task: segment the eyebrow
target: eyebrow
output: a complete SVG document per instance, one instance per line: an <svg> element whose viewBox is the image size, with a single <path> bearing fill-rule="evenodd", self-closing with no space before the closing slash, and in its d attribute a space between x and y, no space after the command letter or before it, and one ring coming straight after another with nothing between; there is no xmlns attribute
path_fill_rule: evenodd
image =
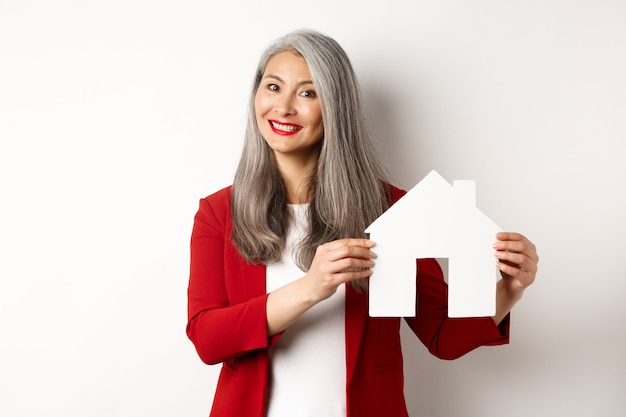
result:
<svg viewBox="0 0 626 417"><path fill-rule="evenodd" d="M285 83L285 82L282 78L277 75L271 74L267 74L263 76L263 79L269 78L274 79L283 83ZM313 84L312 80L305 80L301 81L297 84L298 86L310 84L314 85Z"/></svg>

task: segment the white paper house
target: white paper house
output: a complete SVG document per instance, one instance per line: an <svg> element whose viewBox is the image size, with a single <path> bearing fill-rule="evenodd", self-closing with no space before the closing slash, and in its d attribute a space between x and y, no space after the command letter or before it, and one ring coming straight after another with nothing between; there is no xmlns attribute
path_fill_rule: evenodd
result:
<svg viewBox="0 0 626 417"><path fill-rule="evenodd" d="M475 206L475 181L454 181L454 187L436 172L432 170L428 175L370 225L365 231L377 245L373 248L377 256L370 281L369 296L369 315L375 317L408 317L416 315L416 258L448 258L448 317L468 317L491 316L495 315L495 294L497 278L496 260L493 247L499 227Z"/></svg>

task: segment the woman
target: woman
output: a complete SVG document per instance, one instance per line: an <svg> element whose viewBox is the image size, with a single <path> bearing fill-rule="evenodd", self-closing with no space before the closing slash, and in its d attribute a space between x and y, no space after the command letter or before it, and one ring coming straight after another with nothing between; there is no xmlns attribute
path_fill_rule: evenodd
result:
<svg viewBox="0 0 626 417"><path fill-rule="evenodd" d="M188 334L204 363L223 364L210 416L408 416L403 395L403 369L398 318L369 318L367 312L367 281L375 259L374 244L362 234L367 226L405 193L388 184L365 131L359 88L347 55L334 40L316 32L298 31L277 40L262 56L254 80L243 152L232 186L201 200L192 231ZM405 319L413 331L436 357L454 359L480 346L508 343L509 312L535 278L538 258L533 244L518 233L500 233L494 246L503 278L498 284L496 317L451 320L447 316L447 288L436 260L417 260L418 316Z"/></svg>

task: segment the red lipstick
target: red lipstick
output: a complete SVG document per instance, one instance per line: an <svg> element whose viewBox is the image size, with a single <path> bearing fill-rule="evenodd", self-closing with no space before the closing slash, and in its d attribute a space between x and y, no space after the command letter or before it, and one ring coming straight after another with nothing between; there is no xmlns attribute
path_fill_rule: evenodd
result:
<svg viewBox="0 0 626 417"><path fill-rule="evenodd" d="M273 132L277 134L286 136L293 135L299 132L302 128L302 126L291 123L276 121L278 120L268 120L269 124Z"/></svg>

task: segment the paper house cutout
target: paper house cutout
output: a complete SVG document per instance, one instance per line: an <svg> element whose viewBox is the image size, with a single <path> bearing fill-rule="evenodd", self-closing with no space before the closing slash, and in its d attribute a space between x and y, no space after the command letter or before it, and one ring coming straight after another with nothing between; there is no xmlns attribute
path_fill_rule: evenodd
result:
<svg viewBox="0 0 626 417"><path fill-rule="evenodd" d="M448 258L448 317L495 316L495 298L497 275L496 261L492 245L500 228L475 206L475 181L455 181L453 186L435 171L431 171L428 175L369 226L365 231L376 244L374 250L377 255L370 280L369 295L369 314L373 317L410 317L416 315L416 258Z"/></svg>

